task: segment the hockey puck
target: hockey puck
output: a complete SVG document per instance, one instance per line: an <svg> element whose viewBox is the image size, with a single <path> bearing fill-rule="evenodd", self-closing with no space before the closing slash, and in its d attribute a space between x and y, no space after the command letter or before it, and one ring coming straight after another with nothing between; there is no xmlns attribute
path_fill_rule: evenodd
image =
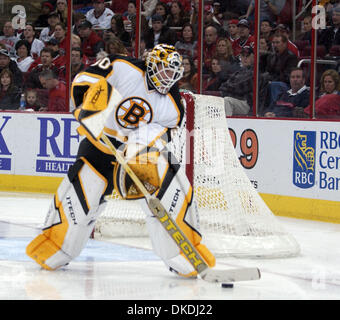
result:
<svg viewBox="0 0 340 320"><path fill-rule="evenodd" d="M234 286L234 284L232 283L222 283L221 286L223 288L233 288Z"/></svg>

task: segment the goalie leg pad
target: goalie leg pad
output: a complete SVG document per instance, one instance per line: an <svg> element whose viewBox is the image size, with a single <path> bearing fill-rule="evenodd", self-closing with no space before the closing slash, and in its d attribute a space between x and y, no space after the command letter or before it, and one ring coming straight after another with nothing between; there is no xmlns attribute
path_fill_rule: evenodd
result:
<svg viewBox="0 0 340 320"><path fill-rule="evenodd" d="M64 178L55 195L54 200L49 209L44 224L43 232L39 235L27 246L26 251L27 255L33 259L44 268L50 270L63 266L79 255L81 251L86 244L93 229L94 223L96 219L105 207L105 202L102 202L102 197L107 185L106 179L102 176L83 158L78 160L70 170L68 176Z"/></svg>
<svg viewBox="0 0 340 320"><path fill-rule="evenodd" d="M162 177L159 190L156 192L156 196L167 211L175 221L178 226L199 252L207 264L211 267L215 265L215 256L201 243L202 237L199 231L199 225L198 212L191 185L186 176L183 167L175 163L170 164L169 158L169 154L162 152L162 156L158 160L158 164L159 176ZM156 254L161 257L170 270L187 277L196 276L197 273L170 236L158 220L153 215L146 202L142 201L142 208L147 214L146 220L153 248Z"/></svg>

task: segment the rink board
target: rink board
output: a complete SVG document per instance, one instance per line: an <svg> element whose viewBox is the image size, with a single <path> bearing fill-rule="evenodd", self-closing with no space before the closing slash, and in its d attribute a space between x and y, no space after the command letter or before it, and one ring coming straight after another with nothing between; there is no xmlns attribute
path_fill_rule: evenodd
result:
<svg viewBox="0 0 340 320"><path fill-rule="evenodd" d="M340 184L340 122L273 120L228 118L228 124L231 137L243 168L254 186L274 213L278 215L340 223L340 204L339 200ZM76 130L78 125L71 114L28 113L4 112L0 114L0 191L53 193L67 172L70 165L74 162L80 140Z"/></svg>

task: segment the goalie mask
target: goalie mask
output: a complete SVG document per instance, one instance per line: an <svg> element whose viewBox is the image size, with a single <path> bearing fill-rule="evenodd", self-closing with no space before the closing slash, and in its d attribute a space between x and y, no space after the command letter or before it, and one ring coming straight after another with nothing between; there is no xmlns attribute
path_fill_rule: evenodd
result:
<svg viewBox="0 0 340 320"><path fill-rule="evenodd" d="M153 49L148 55L146 59L147 73L148 78L157 91L162 94L167 94L173 85L181 78L183 74L182 59L181 55L176 51L174 46L169 45L165 44L161 44L154 47Z"/></svg>

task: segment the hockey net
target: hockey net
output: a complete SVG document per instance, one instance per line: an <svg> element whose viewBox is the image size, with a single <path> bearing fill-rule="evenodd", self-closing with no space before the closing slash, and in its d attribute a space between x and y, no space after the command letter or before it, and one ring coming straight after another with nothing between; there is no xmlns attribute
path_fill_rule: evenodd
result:
<svg viewBox="0 0 340 320"><path fill-rule="evenodd" d="M300 250L299 246L294 237L285 231L278 220L264 202L252 185L240 163L228 132L228 128L223 99L218 97L182 93L187 115L181 127L167 146L181 163L186 165L187 176L193 182L194 192L198 206L201 230L205 243L214 254L219 257L233 256L254 258L258 257L269 258L297 256ZM94 238L141 237L148 236L144 219L145 215L136 201L120 199L113 194L105 210L99 218L96 224L94 234Z"/></svg>

